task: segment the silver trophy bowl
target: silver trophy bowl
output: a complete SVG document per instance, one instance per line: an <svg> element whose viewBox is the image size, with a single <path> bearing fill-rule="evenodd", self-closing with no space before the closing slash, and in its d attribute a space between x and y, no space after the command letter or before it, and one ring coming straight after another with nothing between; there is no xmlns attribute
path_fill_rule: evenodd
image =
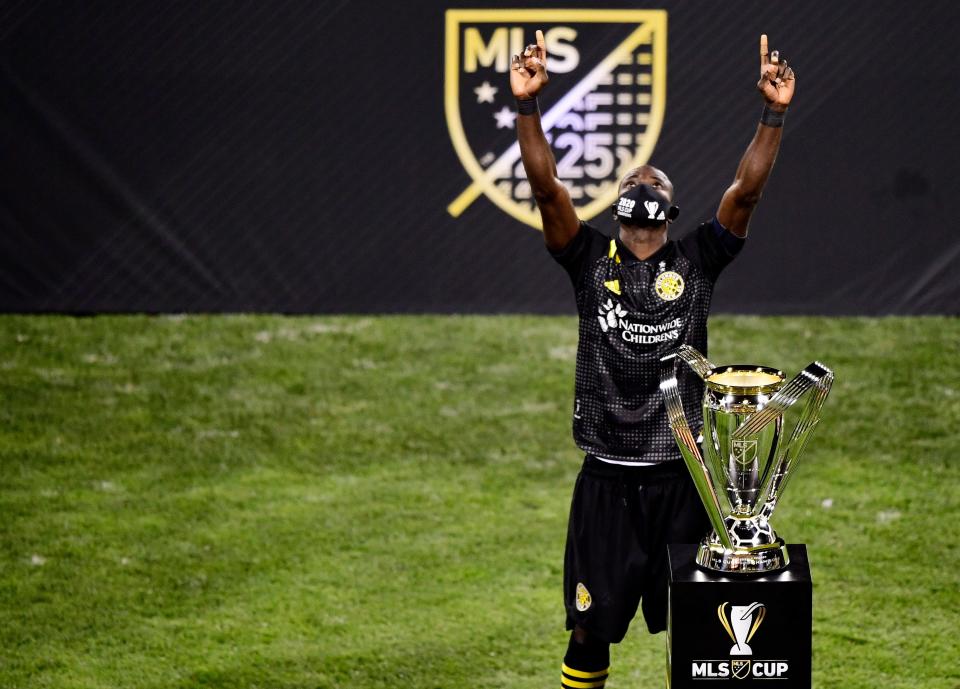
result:
<svg viewBox="0 0 960 689"><path fill-rule="evenodd" d="M778 570L790 564L785 542L774 531L769 521L798 457L817 422L833 381L833 373L819 362L811 363L788 383L782 371L764 366L736 364L716 367L692 347L685 344L662 359L661 385L671 429L714 529L699 545L696 561L701 567L727 573L762 573ZM701 434L694 434L686 419L678 386L676 366L678 359L686 363L706 383L702 405L704 425ZM812 390L791 432L784 443L784 413ZM702 435L702 451L697 436Z"/></svg>

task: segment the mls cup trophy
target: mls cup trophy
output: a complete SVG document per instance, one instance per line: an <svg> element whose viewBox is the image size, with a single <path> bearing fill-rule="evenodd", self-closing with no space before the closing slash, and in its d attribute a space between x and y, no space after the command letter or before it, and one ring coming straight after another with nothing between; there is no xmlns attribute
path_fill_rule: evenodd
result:
<svg viewBox="0 0 960 689"><path fill-rule="evenodd" d="M661 386L671 428L714 529L700 544L695 560L701 567L727 573L764 573L784 568L790 563L786 545L768 523L796 461L819 418L820 411L833 383L833 372L818 362L811 363L787 384L783 371L755 365L714 366L694 348L684 345L662 359ZM676 359L684 361L704 380L702 450L685 416L677 380ZM783 442L785 412L812 390L787 440Z"/></svg>

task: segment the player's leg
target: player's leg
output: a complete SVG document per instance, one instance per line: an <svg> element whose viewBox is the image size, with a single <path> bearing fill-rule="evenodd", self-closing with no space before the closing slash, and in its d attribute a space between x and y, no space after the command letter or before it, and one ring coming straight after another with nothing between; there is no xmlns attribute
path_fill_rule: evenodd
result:
<svg viewBox="0 0 960 689"><path fill-rule="evenodd" d="M600 640L593 637L580 627L575 627L571 634L567 650L562 664L561 685L564 689L599 689L604 686L609 672L609 643Z"/></svg>
<svg viewBox="0 0 960 689"><path fill-rule="evenodd" d="M667 629L668 568L667 545L673 543L698 543L711 529L710 523L685 464L681 461L672 461L667 464L651 468L650 476L645 478L636 516L641 536L649 553L648 576L644 583L642 594L642 611L649 630L653 634Z"/></svg>
<svg viewBox="0 0 960 689"><path fill-rule="evenodd" d="M564 567L564 589L568 628L573 631L563 665L562 684L569 689L598 689L604 685L609 667L609 644L621 641L638 606L645 554L638 550L625 490L623 469L588 456L578 477L571 506Z"/></svg>

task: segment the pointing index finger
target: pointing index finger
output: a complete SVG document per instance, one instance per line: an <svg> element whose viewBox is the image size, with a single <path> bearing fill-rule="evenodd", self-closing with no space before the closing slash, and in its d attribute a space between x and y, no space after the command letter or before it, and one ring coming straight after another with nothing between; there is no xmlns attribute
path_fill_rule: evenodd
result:
<svg viewBox="0 0 960 689"><path fill-rule="evenodd" d="M536 39L537 45L541 52L541 58L545 58L546 54L545 39L542 30L536 30Z"/></svg>
<svg viewBox="0 0 960 689"><path fill-rule="evenodd" d="M766 34L762 34L760 38L760 54L761 68L767 65L769 61L768 39Z"/></svg>

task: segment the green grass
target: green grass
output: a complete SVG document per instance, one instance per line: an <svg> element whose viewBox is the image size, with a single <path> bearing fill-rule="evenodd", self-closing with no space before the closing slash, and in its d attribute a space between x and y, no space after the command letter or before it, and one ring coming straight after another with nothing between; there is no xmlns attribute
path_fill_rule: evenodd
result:
<svg viewBox="0 0 960 689"><path fill-rule="evenodd" d="M568 432L576 332L574 319L537 317L4 317L0 326L0 687L74 688L380 688L553 687L565 643L560 583L567 508L580 457ZM960 685L958 633L960 388L960 321L952 319L719 318L712 320L711 358L719 362L756 361L794 372L816 357L836 369L834 393L773 521L788 541L808 543L814 576L814 686L955 689ZM650 637L638 623L614 653L610 689L663 686L664 636Z"/></svg>

